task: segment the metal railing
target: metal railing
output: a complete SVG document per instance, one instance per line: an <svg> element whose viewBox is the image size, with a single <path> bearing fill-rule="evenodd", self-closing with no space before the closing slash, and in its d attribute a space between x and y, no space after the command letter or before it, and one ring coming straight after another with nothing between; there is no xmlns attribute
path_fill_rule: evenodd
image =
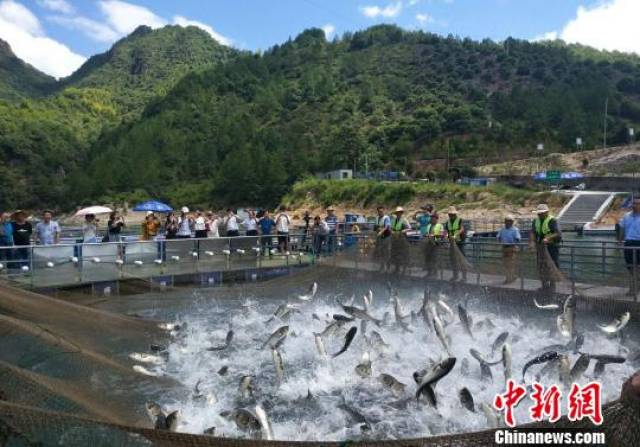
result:
<svg viewBox="0 0 640 447"><path fill-rule="evenodd" d="M247 270L298 265L315 262L314 246L310 237L303 234L293 233L286 237L277 235L263 236L247 236L198 239L194 238L148 241L131 241L96 243L67 243L52 245L39 245L0 247L0 277L13 281L17 284L33 287L57 287L85 283L112 281L131 278L148 278L172 275L192 274L236 270ZM211 278L216 279L212 276L204 280L212 283Z"/></svg>

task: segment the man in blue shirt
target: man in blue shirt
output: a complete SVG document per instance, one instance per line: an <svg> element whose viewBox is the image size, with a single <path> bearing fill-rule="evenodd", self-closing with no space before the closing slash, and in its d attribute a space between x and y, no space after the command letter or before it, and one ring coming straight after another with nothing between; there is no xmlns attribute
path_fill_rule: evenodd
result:
<svg viewBox="0 0 640 447"><path fill-rule="evenodd" d="M632 211L625 214L619 223L618 230L618 238L620 242L624 241L625 250L624 251L624 258L628 269L631 275L631 284L628 295L633 296L637 294L637 275L640 257L639 255L640 247L640 197L634 197L632 204Z"/></svg>
<svg viewBox="0 0 640 447"><path fill-rule="evenodd" d="M36 232L36 242L40 245L49 245L58 244L60 239L60 226L56 221L52 220L53 216L51 211L45 211L43 214L43 220L36 225L35 234Z"/></svg>
<svg viewBox="0 0 640 447"><path fill-rule="evenodd" d="M267 252L271 258L272 236L271 238L272 231L275 225L275 221L271 218L268 210L265 210L263 215L260 219L258 223L262 235L261 240L261 244L263 252Z"/></svg>
<svg viewBox="0 0 640 447"><path fill-rule="evenodd" d="M13 238L13 226L11 220L11 215L6 212L2 214L0 224L0 261L10 261L12 258L12 247L14 243Z"/></svg>
<svg viewBox="0 0 640 447"><path fill-rule="evenodd" d="M516 260L517 244L519 244L521 240L521 235L518 227L514 226L514 216L510 214L505 217L505 226L497 232L497 240L502 244L503 258L503 263L505 271L505 279L504 284L509 284L517 279L516 268Z"/></svg>
<svg viewBox="0 0 640 447"><path fill-rule="evenodd" d="M380 260L380 271L384 271L388 267L390 252L391 220L389 216L385 214L384 207L380 206L377 209L377 215L374 227L376 238L374 250L374 258Z"/></svg>
<svg viewBox="0 0 640 447"><path fill-rule="evenodd" d="M421 206L421 211L415 215L415 219L419 226L419 230L422 237L426 237L429 231L431 220L431 215L433 211L433 206L431 205Z"/></svg>

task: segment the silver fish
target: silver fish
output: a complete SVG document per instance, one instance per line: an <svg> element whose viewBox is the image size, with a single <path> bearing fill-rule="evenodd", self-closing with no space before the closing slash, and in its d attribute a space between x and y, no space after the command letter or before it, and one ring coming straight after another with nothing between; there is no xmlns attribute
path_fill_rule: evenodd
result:
<svg viewBox="0 0 640 447"><path fill-rule="evenodd" d="M366 310L372 305L373 301L373 294L372 290L368 290L368 291L363 297L363 301L364 309Z"/></svg>
<svg viewBox="0 0 640 447"><path fill-rule="evenodd" d="M560 381L566 388L570 383L570 376L571 366L570 361L568 355L562 354L559 356L558 367L558 376Z"/></svg>
<svg viewBox="0 0 640 447"><path fill-rule="evenodd" d="M284 381L284 363L282 357L280 353L277 349L273 349L272 352L272 357L274 364L276 372L276 375L280 384Z"/></svg>
<svg viewBox="0 0 640 447"><path fill-rule="evenodd" d="M355 367L355 371L357 375L363 378L370 377L372 374L372 362L370 358L370 354L367 352L365 352L362 357L361 362Z"/></svg>
<svg viewBox="0 0 640 447"><path fill-rule="evenodd" d="M505 384L512 376L512 356L511 347L509 343L505 343L502 347L502 362L504 370L504 374Z"/></svg>
<svg viewBox="0 0 640 447"><path fill-rule="evenodd" d="M405 391L406 385L400 382L394 377L391 375L382 373L378 377L382 384L393 393L395 397L401 397Z"/></svg>
<svg viewBox="0 0 640 447"><path fill-rule="evenodd" d="M475 412L475 408L473 396L472 395L468 388L464 387L459 392L459 398L462 405L468 410L472 412Z"/></svg>
<svg viewBox="0 0 640 447"><path fill-rule="evenodd" d="M179 420L180 413L179 410L177 410L170 413L166 416L166 430L173 432L175 432L177 428Z"/></svg>
<svg viewBox="0 0 640 447"><path fill-rule="evenodd" d="M327 353L323 342L321 334L317 333L313 333L316 347L319 354L322 358L326 358L327 357Z"/></svg>
<svg viewBox="0 0 640 447"><path fill-rule="evenodd" d="M556 310L560 308L561 307L557 304L550 304L542 305L537 302L536 298L533 298L535 306L539 309L550 310Z"/></svg>
<svg viewBox="0 0 640 447"><path fill-rule="evenodd" d="M492 350L491 357L495 356L494 355L496 350L501 349L504 344L509 336L509 332L505 331L498 335L494 341L491 347L491 352Z"/></svg>
<svg viewBox="0 0 640 447"><path fill-rule="evenodd" d="M437 317L433 317L432 322L435 331L437 336L448 355L451 355L449 346L443 326L441 320Z"/></svg>
<svg viewBox="0 0 640 447"><path fill-rule="evenodd" d="M588 354L581 354L574 364L570 371L569 377L572 382L578 381L582 376L584 372L588 369L590 362L590 358Z"/></svg>
<svg viewBox="0 0 640 447"><path fill-rule="evenodd" d="M412 332L404 321L404 320L407 316L406 315L402 315L402 311L398 296L394 296L394 311L396 323L406 332Z"/></svg>
<svg viewBox="0 0 640 447"><path fill-rule="evenodd" d="M378 326L380 325L381 321L377 319L372 316L366 311L353 306L343 306L342 307L344 311L355 318L360 319L366 320L374 322Z"/></svg>
<svg viewBox="0 0 640 447"><path fill-rule="evenodd" d="M564 320L567 326L570 333L571 338L574 336L575 330L576 304L576 296L570 295L565 301L563 308L563 312Z"/></svg>
<svg viewBox="0 0 640 447"><path fill-rule="evenodd" d="M253 376L249 375L245 375L241 377L239 385L239 389L241 397L245 399L250 397L253 393Z"/></svg>
<svg viewBox="0 0 640 447"><path fill-rule="evenodd" d="M448 306L446 302L441 299L440 298L437 303L439 307L443 310L448 317L448 321L451 322L455 319L455 315L452 309Z"/></svg>
<svg viewBox="0 0 640 447"><path fill-rule="evenodd" d="M630 320L630 313L625 311L620 317L616 318L610 323L607 325L598 325L598 328L602 331L608 334L615 334L621 330L627 325Z"/></svg>
<svg viewBox="0 0 640 447"><path fill-rule="evenodd" d="M456 362L456 357L449 357L441 362L432 367L432 368L427 374L423 376L417 389L415 396L418 403L421 395L425 395L432 406L436 407L437 403L434 388L438 381L447 375L452 370Z"/></svg>
<svg viewBox="0 0 640 447"><path fill-rule="evenodd" d="M205 349L208 351L218 351L227 349L230 345L231 341L233 340L234 332L233 330L229 330L226 336L225 343L222 345L215 346L207 348Z"/></svg>
<svg viewBox="0 0 640 447"><path fill-rule="evenodd" d="M458 315L463 327L469 336L473 339L474 337L471 328L473 323L471 318L468 314L465 308L459 303L457 307Z"/></svg>
<svg viewBox="0 0 640 447"><path fill-rule="evenodd" d="M571 338L571 328L564 314L557 315L556 324L559 332L563 337L567 338Z"/></svg>
<svg viewBox="0 0 640 447"><path fill-rule="evenodd" d="M262 437L263 440L268 440L270 441L274 439L273 434L272 426L270 421L264 409L260 405L256 405L255 409L255 413L261 427Z"/></svg>
<svg viewBox="0 0 640 447"><path fill-rule="evenodd" d="M480 406L487 420L488 424L490 428L499 428L500 424L500 420L499 415L496 410L492 407L483 402Z"/></svg>
<svg viewBox="0 0 640 447"><path fill-rule="evenodd" d="M546 377L550 375L552 371L554 371L558 370L560 360L558 355L558 358L554 360L551 360L535 375L536 381L540 382L541 378Z"/></svg>
<svg viewBox="0 0 640 447"><path fill-rule="evenodd" d="M275 348L282 343L287 336L289 332L289 326L282 326L275 331L267 340L261 347L260 349L264 349L268 346L271 350Z"/></svg>
<svg viewBox="0 0 640 447"><path fill-rule="evenodd" d="M247 431L253 433L261 432L262 426L257 416L248 410L243 408L238 408L233 413L233 419L239 429L243 431Z"/></svg>
<svg viewBox="0 0 640 447"><path fill-rule="evenodd" d="M371 430L371 426L365 416L353 407L347 404L343 395L343 402L337 406L338 408L344 411L355 423L360 424L360 430L363 432L367 432Z"/></svg>
<svg viewBox="0 0 640 447"><path fill-rule="evenodd" d="M388 348L390 345L386 343L380 333L374 330L375 331L371 331L368 340L370 346L376 349L381 349Z"/></svg>
<svg viewBox="0 0 640 447"><path fill-rule="evenodd" d="M317 282L313 282L308 291L307 294L297 296L299 297L297 298L304 301L308 301L314 298L317 292L318 286Z"/></svg>

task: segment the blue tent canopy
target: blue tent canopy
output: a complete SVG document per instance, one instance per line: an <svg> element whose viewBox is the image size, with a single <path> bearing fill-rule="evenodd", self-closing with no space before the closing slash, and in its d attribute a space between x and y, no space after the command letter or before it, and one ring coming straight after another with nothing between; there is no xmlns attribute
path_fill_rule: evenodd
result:
<svg viewBox="0 0 640 447"><path fill-rule="evenodd" d="M584 176L582 173L576 172L565 172L561 174L561 178L564 179L575 179L584 178Z"/></svg>
<svg viewBox="0 0 640 447"><path fill-rule="evenodd" d="M135 211L142 211L165 212L169 212L173 211L173 208L166 204L159 201L153 200L143 202L136 205L133 209Z"/></svg>

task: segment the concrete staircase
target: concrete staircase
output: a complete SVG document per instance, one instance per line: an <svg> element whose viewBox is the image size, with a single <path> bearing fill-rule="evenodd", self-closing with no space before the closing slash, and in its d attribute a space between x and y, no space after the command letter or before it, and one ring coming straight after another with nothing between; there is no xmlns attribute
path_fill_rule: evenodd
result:
<svg viewBox="0 0 640 447"><path fill-rule="evenodd" d="M603 212L605 212L615 195L609 192L585 192L581 193L576 193L569 203L561 210L557 217L561 227L567 229L580 228L586 224L598 219Z"/></svg>

